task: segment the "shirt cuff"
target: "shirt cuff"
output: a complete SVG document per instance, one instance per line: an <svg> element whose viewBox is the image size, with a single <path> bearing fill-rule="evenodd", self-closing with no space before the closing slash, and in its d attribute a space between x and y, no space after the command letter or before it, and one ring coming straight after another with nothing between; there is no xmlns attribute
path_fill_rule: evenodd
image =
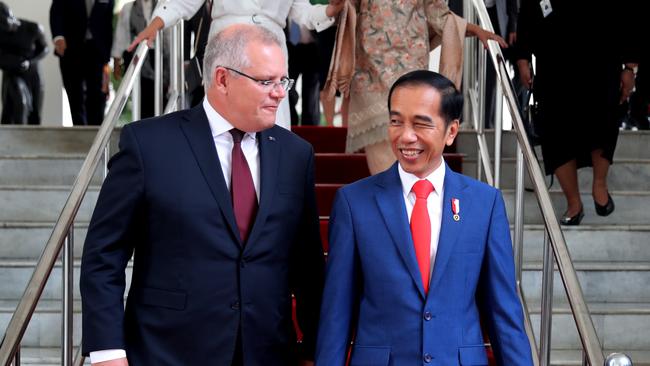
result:
<svg viewBox="0 0 650 366"><path fill-rule="evenodd" d="M110 350L105 350L90 352L90 360L92 364L96 363L124 358L126 358L126 354L125 350L121 349L112 349Z"/></svg>
<svg viewBox="0 0 650 366"><path fill-rule="evenodd" d="M318 33L332 26L336 22L336 17L328 17L326 14L326 9L327 5L315 5L318 6L318 11L313 23L315 27L314 28Z"/></svg>
<svg viewBox="0 0 650 366"><path fill-rule="evenodd" d="M163 4L157 7L152 14L151 18L152 20L156 17L160 17L164 24L164 29L165 29L175 24L180 18L180 17L177 11L173 9L167 4Z"/></svg>
<svg viewBox="0 0 650 366"><path fill-rule="evenodd" d="M53 38L53 43L56 43L57 40L61 39L65 40L65 37L63 36L57 36Z"/></svg>

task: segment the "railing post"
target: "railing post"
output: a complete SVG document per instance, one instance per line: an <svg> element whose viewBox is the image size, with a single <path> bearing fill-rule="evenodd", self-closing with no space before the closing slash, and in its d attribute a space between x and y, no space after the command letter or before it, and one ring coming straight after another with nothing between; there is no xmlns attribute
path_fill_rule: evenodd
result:
<svg viewBox="0 0 650 366"><path fill-rule="evenodd" d="M500 181L502 161L501 162L502 150L503 115L502 110L503 105L502 100L502 94L501 83L496 82L494 96L495 94L494 113L494 185L496 188L500 188ZM496 65L495 75L498 74L499 65ZM504 61L497 56L497 62L501 63Z"/></svg>
<svg viewBox="0 0 650 366"><path fill-rule="evenodd" d="M162 78L163 70L163 32L158 30L154 43L154 113L155 116L159 116L162 114L163 106L163 76Z"/></svg>
<svg viewBox="0 0 650 366"><path fill-rule="evenodd" d="M179 89L178 110L186 109L185 99L186 95L185 90L185 77L184 68L185 64L184 49L184 22L185 21L181 20L178 25L179 29L179 36L177 41L178 53L178 61L179 59L178 67Z"/></svg>
<svg viewBox="0 0 650 366"><path fill-rule="evenodd" d="M141 119L141 90L140 75L136 75L133 86L131 95L132 105L132 121L136 121Z"/></svg>
<svg viewBox="0 0 650 366"><path fill-rule="evenodd" d="M182 65L183 60L179 60L180 53L178 48L180 35L179 30L179 25L178 23L172 27L172 42L170 52L170 89L171 93L169 94L174 94L174 92L180 93L179 76L180 65ZM178 98L174 103L175 109L173 110L178 110Z"/></svg>
<svg viewBox="0 0 650 366"><path fill-rule="evenodd" d="M74 242L74 224L71 224L68 234L64 242L62 253L62 277L63 281L62 302L62 365L65 366L71 366L72 362L73 342L72 338L73 332L73 272L74 258L73 254Z"/></svg>
<svg viewBox="0 0 650 366"><path fill-rule="evenodd" d="M524 221L524 162L523 153L519 144L517 142L516 151L516 175L515 198L515 209L514 232L514 254L516 273L516 279L518 286L521 282L522 276L523 254Z"/></svg>
<svg viewBox="0 0 650 366"><path fill-rule="evenodd" d="M545 229L544 234L543 263L542 274L541 318L540 339L540 366L550 366L551 335L552 321L553 291L554 258L549 235Z"/></svg>
<svg viewBox="0 0 650 366"><path fill-rule="evenodd" d="M14 356L13 363L12 365L15 366L20 366L21 364L21 349L19 345Z"/></svg>

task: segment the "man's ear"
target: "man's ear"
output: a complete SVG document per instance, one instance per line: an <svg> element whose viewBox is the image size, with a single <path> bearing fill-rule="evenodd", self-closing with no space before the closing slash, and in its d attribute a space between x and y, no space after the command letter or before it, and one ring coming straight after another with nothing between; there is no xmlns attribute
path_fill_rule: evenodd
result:
<svg viewBox="0 0 650 366"><path fill-rule="evenodd" d="M227 86L229 81L227 77L226 76L227 72L224 68L218 67L214 69L214 75L212 87L217 89L219 91L225 93L227 90Z"/></svg>
<svg viewBox="0 0 650 366"><path fill-rule="evenodd" d="M458 133L459 127L459 119L453 119L449 124L447 128L446 136L446 140L445 142L447 146L448 146L452 145Z"/></svg>

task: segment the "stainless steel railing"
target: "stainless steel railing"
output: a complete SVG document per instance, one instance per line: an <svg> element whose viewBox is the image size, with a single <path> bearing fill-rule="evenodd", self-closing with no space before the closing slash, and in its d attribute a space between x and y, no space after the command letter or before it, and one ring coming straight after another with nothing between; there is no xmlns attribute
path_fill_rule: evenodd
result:
<svg viewBox="0 0 650 366"><path fill-rule="evenodd" d="M569 303L583 349L583 364L592 366L611 365L615 362L631 366L631 360L625 354L612 354L606 361L594 326L558 220L552 206L550 196L539 164L525 133L522 117L517 106L515 94L511 87L506 66L500 49L496 43L490 42L487 54L492 59L500 86L513 122L513 126L517 137L514 242L514 252L517 283L525 314L526 329L534 356L536 365L546 366L550 365L554 261L556 263ZM540 352L538 352L530 318L521 283L523 255L524 205L524 164L528 172L544 219L545 231L542 277L542 292L540 338ZM492 173L489 167L490 160L483 129L483 121L485 70L485 50L469 43L465 58L471 65L465 67L465 89L469 98L479 144L479 178L484 171L488 179ZM483 0L472 0L464 3L465 19L473 22L476 17L483 28L494 31L486 9ZM502 120L495 117L494 175L492 184L498 188L500 179L501 161ZM496 99L500 102L502 95L497 91Z"/></svg>
<svg viewBox="0 0 650 366"><path fill-rule="evenodd" d="M108 173L107 165L110 155L109 144L112 133L130 95L132 99L132 116L134 120L140 118L140 104L139 79L142 66L147 56L148 47L144 41L137 47L134 56L116 93L115 98L98 131L73 185L48 241L38 261L21 299L8 325L0 347L0 365L9 366L20 366L21 348L20 344L59 255L61 252L63 289L62 300L62 324L61 363L65 366L81 366L84 362L80 346L73 360L73 292L74 286L73 277L74 221L82 201L87 191L94 173L103 159L103 177ZM172 74L170 90L171 96L165 109L165 113L184 108L183 74L183 25L180 21L173 29L172 51L177 61L171 62ZM155 43L155 114L159 115L162 110L162 31Z"/></svg>

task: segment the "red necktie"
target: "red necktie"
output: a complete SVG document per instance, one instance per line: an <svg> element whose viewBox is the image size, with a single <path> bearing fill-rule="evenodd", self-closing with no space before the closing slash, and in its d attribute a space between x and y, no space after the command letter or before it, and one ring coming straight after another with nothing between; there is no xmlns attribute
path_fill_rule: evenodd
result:
<svg viewBox="0 0 650 366"><path fill-rule="evenodd" d="M242 243L245 243L256 216L258 205L256 193L251 173L245 157L241 148L241 142L244 135L243 131L236 129L231 129L230 131L234 142L231 159L231 195L234 212Z"/></svg>
<svg viewBox="0 0 650 366"><path fill-rule="evenodd" d="M431 225L427 207L427 198L434 189L433 185L427 180L420 180L414 184L412 190L416 196L416 201L412 212L410 225L415 251L417 261L420 269L423 286L426 294L428 292L429 284L430 263Z"/></svg>

